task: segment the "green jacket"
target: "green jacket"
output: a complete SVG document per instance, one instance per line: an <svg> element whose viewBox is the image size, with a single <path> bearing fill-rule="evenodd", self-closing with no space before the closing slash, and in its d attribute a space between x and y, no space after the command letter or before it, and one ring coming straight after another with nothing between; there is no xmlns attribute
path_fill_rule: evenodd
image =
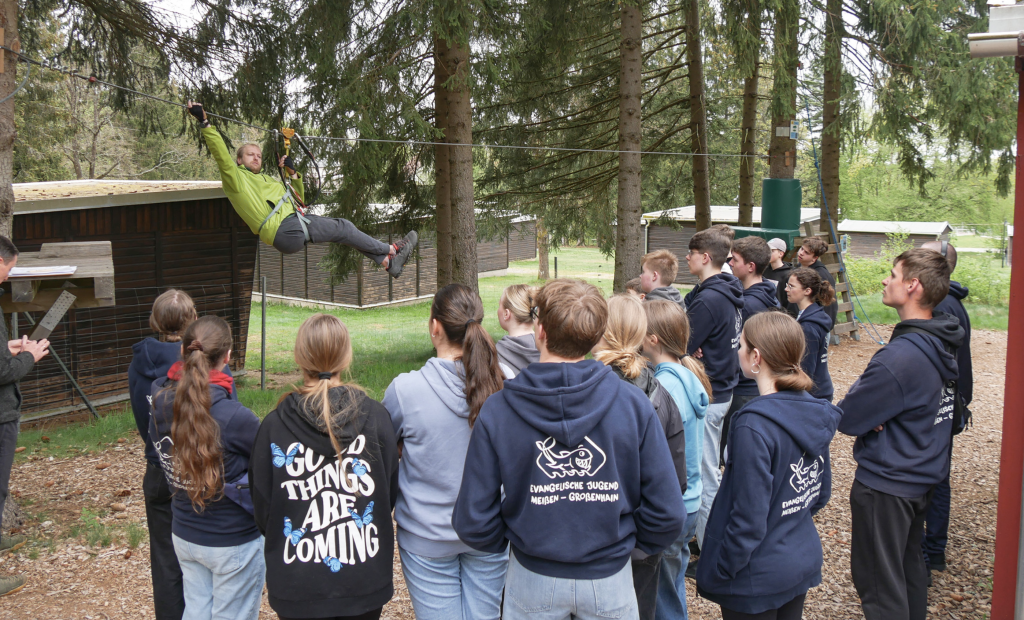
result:
<svg viewBox="0 0 1024 620"><path fill-rule="evenodd" d="M283 219L296 211L290 201L283 204L276 214L260 228L266 218L284 194L286 190L279 178L263 174L256 174L236 162L235 157L231 154L219 133L212 125L201 130L208 147L216 162L220 171L223 190L237 212L254 234L258 234L265 244L271 245ZM300 198L304 201L304 189L301 178L291 181Z"/></svg>

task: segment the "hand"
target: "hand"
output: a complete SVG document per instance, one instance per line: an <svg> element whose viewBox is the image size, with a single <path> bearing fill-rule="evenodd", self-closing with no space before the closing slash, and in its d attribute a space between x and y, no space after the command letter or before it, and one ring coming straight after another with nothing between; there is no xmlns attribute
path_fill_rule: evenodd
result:
<svg viewBox="0 0 1024 620"><path fill-rule="evenodd" d="M23 337L22 339L14 340L10 340L8 343L8 347L10 352L12 356L16 356L23 350L24 344L27 340L27 337Z"/></svg>
<svg viewBox="0 0 1024 620"><path fill-rule="evenodd" d="M876 432L880 432L884 429L884 425L882 424L881 424L871 429L874 430Z"/></svg>
<svg viewBox="0 0 1024 620"><path fill-rule="evenodd" d="M702 348L698 348L694 353L692 356L693 357L697 359L702 359L703 357Z"/></svg>
<svg viewBox="0 0 1024 620"><path fill-rule="evenodd" d="M200 103L189 100L186 105L189 113L201 123L207 122L207 117L205 111Z"/></svg>
<svg viewBox="0 0 1024 620"><path fill-rule="evenodd" d="M28 352L32 354L35 362L39 361L49 353L49 347L50 343L47 338L39 341L31 341L26 339L21 350L23 352Z"/></svg>

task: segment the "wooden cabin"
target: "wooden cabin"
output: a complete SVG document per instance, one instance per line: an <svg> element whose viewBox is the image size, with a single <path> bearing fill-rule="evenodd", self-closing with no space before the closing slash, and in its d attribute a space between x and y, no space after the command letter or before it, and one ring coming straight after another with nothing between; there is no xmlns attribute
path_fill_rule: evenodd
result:
<svg viewBox="0 0 1024 620"><path fill-rule="evenodd" d="M290 255L283 255L265 244L260 244L259 257L253 288L254 296L260 292L260 276L267 276L267 298L298 304L326 304L351 308L366 308L431 298L437 289L435 233L425 221L419 230L419 247L399 278L391 278L368 259L362 259L358 268L340 283L331 284L331 273L319 266L329 249L329 245L307 245L304 251ZM478 272L480 277L505 275L510 261L535 259L537 250L536 221L531 215L512 219L511 232L507 238L483 240L477 242ZM373 234L390 244L406 232L385 221Z"/></svg>
<svg viewBox="0 0 1024 620"><path fill-rule="evenodd" d="M907 241L917 248L927 241L948 240L952 229L948 222L913 222L899 221L893 222L844 219L837 226L838 233L845 238L845 255L866 258L873 258L877 256L883 245L892 234L902 233L907 235Z"/></svg>
<svg viewBox="0 0 1024 620"><path fill-rule="evenodd" d="M669 210L644 213L642 217L644 226L644 240L645 252L666 248L676 254L680 262L675 283L690 286L697 284L697 278L690 274L686 266L684 258L688 252L689 241L696 232L695 206L687 206ZM739 208L735 206L711 206L711 220L713 224L738 225L739 215ZM801 223L810 222L816 226L820 220L819 209L801 208ZM761 207L753 207L752 218L754 226L759 226L761 221ZM674 225L664 224L666 219L671 220ZM637 276L641 269L637 266Z"/></svg>
<svg viewBox="0 0 1024 620"><path fill-rule="evenodd" d="M14 184L15 202L12 237L21 252L35 252L46 242L110 241L113 254L116 304L111 307L71 309L49 338L54 348L93 403L98 406L128 399L127 370L132 358L132 345L152 334L147 323L154 298L168 288L180 288L193 296L199 315L217 314L228 321L233 331L232 368L244 368L252 286L258 239L236 214L216 182L108 181L68 181ZM24 418L73 412L85 406L52 357L46 357L21 382ZM27 322L20 316L17 325L24 333ZM31 313L37 322L43 312Z"/></svg>

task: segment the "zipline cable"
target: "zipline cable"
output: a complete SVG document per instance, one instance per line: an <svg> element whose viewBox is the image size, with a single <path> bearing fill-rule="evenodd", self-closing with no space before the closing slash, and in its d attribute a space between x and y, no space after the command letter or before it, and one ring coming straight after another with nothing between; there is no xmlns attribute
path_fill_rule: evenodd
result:
<svg viewBox="0 0 1024 620"><path fill-rule="evenodd" d="M329 136L300 136L296 133L301 146L301 140L313 140L394 144L425 146L437 146L563 152L614 154L634 154L652 156L708 157L725 158L751 158L766 159L766 155L752 154L697 153L687 152L642 151L541 146L507 145L480 143L458 143L412 140L337 137ZM56 64L31 58L6 46L0 45L0 49L8 51L27 63L89 82L102 85L187 110L187 105L137 90L102 80L94 76L88 76ZM207 111L206 116L233 123L266 133L279 134L277 130L268 128Z"/></svg>
<svg viewBox="0 0 1024 620"><path fill-rule="evenodd" d="M837 253L840 263L840 270L846 273L846 282L850 292L860 307L871 328L875 335L875 341L882 346L886 344L875 327L855 290L844 260L835 228L829 214L827 218L833 242L837 247ZM805 107L808 128L819 186L819 190L826 213L830 213L824 191L822 176L813 135L809 103L805 95Z"/></svg>

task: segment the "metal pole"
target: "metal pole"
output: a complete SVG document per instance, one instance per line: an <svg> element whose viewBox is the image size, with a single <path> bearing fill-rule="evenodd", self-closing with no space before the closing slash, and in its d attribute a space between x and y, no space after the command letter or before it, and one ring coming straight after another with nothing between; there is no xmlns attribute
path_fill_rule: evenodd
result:
<svg viewBox="0 0 1024 620"><path fill-rule="evenodd" d="M267 280L266 276L261 276L260 280L261 294L261 390L266 390L266 319L267 297L266 286L267 288Z"/></svg>
<svg viewBox="0 0 1024 620"><path fill-rule="evenodd" d="M558 279L558 260L556 255L554 258L554 275L555 279Z"/></svg>
<svg viewBox="0 0 1024 620"><path fill-rule="evenodd" d="M69 380L82 399L94 418L99 419L98 412L88 397L75 379L70 371L52 347L51 346L49 353L57 363L65 375ZM24 313L26 320L32 328L35 326L35 322L28 313Z"/></svg>
<svg viewBox="0 0 1024 620"><path fill-rule="evenodd" d="M1011 264L1011 282L1007 344L1001 455L1000 460L999 491L991 615L993 619L1021 618L1024 614L1024 601L1018 600L1017 591L1023 558L1021 552L1024 472L1024 418L1021 414L1021 404L1024 400L1024 295L1024 259ZM1021 57L1017 57L1016 64L1019 80L1015 198L1015 221L1024 217L1024 96L1024 68Z"/></svg>

